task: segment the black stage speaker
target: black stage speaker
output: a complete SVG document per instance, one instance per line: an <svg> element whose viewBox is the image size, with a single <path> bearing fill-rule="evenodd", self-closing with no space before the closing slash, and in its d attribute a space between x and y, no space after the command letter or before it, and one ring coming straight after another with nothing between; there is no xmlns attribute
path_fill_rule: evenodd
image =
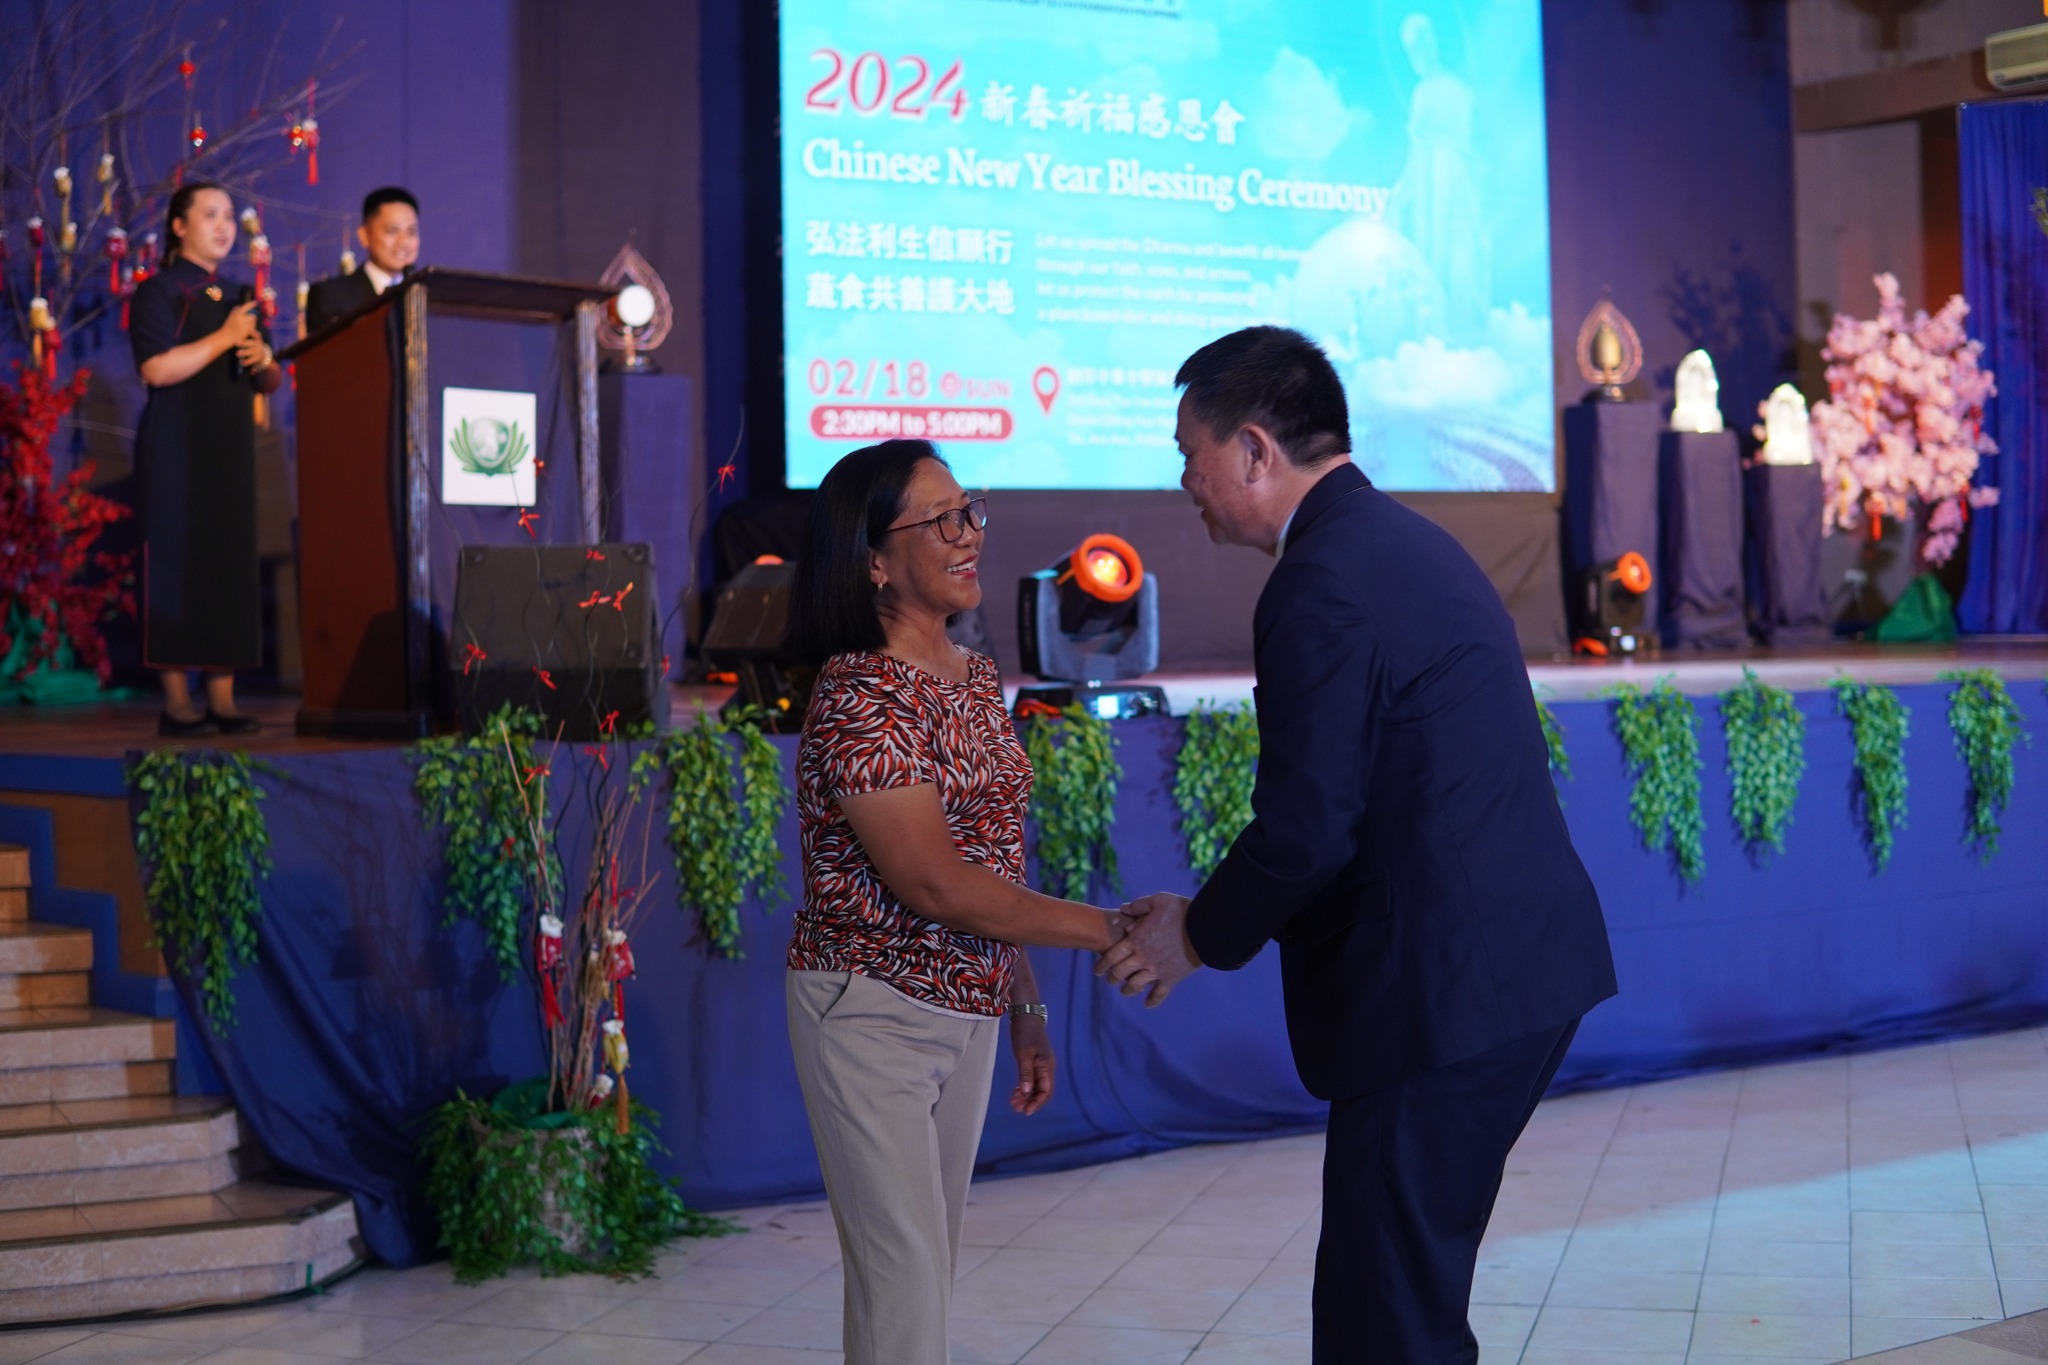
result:
<svg viewBox="0 0 2048 1365"><path fill-rule="evenodd" d="M790 734L800 730L817 672L797 658L793 646L793 601L797 565L770 556L741 568L720 592L700 651L708 669L733 672L739 686L727 708L756 707L767 714L769 729ZM955 643L985 654L991 653L984 610L979 606L951 618L947 636Z"/></svg>
<svg viewBox="0 0 2048 1365"><path fill-rule="evenodd" d="M650 546L636 544L465 547L460 551L448 663L459 721L465 731L476 733L491 714L507 703L543 714L547 734L586 742L669 721L669 698L659 638L659 601Z"/></svg>
<svg viewBox="0 0 2048 1365"><path fill-rule="evenodd" d="M798 662L792 650L792 609L796 564L771 557L743 566L720 592L700 650L708 669L734 672L739 686L727 710L750 706L763 710L770 730L792 733L800 729L816 672Z"/></svg>

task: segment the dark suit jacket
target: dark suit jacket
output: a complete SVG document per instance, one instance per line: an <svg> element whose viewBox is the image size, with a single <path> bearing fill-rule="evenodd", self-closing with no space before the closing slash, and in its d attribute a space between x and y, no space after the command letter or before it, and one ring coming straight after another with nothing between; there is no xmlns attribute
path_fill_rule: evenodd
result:
<svg viewBox="0 0 2048 1365"><path fill-rule="evenodd" d="M310 285L307 309L307 330L310 335L376 298L379 292L364 268L358 268L355 272L318 281Z"/></svg>
<svg viewBox="0 0 2048 1365"><path fill-rule="evenodd" d="M1552 783L1533 695L1511 620L1482 571L1447 532L1372 487L1360 469L1346 463L1323 477L1303 499L1254 616L1260 750L1251 821L1188 911L1187 934L1205 965L1233 970L1279 939L1290 1038L1302 1081L1319 1099L1351 1098L1574 1019L1617 989L1597 893L1571 844Z"/></svg>

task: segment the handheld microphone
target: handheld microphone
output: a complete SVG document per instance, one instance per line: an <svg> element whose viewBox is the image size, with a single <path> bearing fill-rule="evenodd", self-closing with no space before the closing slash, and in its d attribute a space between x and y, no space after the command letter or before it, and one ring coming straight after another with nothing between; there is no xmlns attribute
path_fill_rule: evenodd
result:
<svg viewBox="0 0 2048 1365"><path fill-rule="evenodd" d="M229 296L230 308L238 308L256 301L253 285L245 283L234 286ZM231 351L232 374L239 379L245 372L239 354Z"/></svg>

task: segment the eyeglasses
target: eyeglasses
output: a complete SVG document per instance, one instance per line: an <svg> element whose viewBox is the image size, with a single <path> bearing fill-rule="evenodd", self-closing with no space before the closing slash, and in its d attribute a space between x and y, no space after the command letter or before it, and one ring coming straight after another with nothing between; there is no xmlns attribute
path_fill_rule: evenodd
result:
<svg viewBox="0 0 2048 1365"><path fill-rule="evenodd" d="M985 529L987 520L987 498L974 498L963 508L953 509L928 519L886 529L884 535L933 525L942 540L949 544L960 542L970 525L977 531Z"/></svg>

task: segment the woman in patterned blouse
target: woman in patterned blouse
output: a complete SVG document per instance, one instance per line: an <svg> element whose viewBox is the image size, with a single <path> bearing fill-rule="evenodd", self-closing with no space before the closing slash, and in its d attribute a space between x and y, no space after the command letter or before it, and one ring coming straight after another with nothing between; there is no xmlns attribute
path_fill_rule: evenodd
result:
<svg viewBox="0 0 2048 1365"><path fill-rule="evenodd" d="M1033 893L1024 886L1023 825L1032 772L1005 708L994 663L949 642L947 618L981 603L977 566L986 518L984 500L968 498L929 442L897 439L844 456L820 483L797 573L798 643L821 667L799 745L797 791L806 892L788 956L788 1013L793 1051L844 1255L844 1337L847 1365L946 1365L948 1314L968 1185L991 1088L999 1020L1007 1013L1019 1080L1008 1101L1019 1113L1034 1114L1052 1095L1054 1065L1044 1009L1022 944L1104 950L1121 935L1121 914Z"/></svg>

